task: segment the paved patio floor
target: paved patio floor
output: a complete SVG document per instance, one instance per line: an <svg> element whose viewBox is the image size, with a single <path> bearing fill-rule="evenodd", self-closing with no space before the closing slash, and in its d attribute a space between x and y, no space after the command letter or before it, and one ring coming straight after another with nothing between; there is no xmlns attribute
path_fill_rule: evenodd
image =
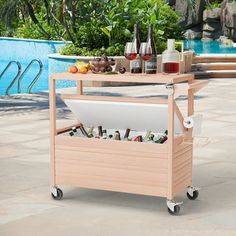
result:
<svg viewBox="0 0 236 236"><path fill-rule="evenodd" d="M62 188L64 192L64 198L61 202L52 200L49 193L49 128L48 93L43 93L35 95L19 96L12 98L0 98L0 236L50 236L54 235L61 236L130 236L185 235L192 236L199 235L203 236L207 235L218 236L236 235L236 80L232 79L211 80L209 85L196 96L196 111L204 115L203 127L201 137L197 138L194 153L194 185L201 187L199 199L195 201L188 200L185 193L178 195L177 199L184 202L180 216L171 216L167 213L165 199L161 198L78 188ZM155 96L156 86L139 86L134 87L87 89L87 93L95 94L106 93L112 95L129 95L134 96L141 93L143 97L150 97ZM59 123L70 121L73 117L60 101L59 104ZM184 104L184 99L181 99L180 104Z"/></svg>

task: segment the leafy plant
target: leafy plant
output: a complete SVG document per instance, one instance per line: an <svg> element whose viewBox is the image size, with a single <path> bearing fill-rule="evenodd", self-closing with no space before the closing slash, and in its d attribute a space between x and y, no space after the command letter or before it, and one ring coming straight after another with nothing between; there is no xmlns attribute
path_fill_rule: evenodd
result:
<svg viewBox="0 0 236 236"><path fill-rule="evenodd" d="M208 5L207 3L205 9L207 10L211 10L216 8L220 8L221 6L221 2L223 1L217 0L216 1L210 2L208 2Z"/></svg>

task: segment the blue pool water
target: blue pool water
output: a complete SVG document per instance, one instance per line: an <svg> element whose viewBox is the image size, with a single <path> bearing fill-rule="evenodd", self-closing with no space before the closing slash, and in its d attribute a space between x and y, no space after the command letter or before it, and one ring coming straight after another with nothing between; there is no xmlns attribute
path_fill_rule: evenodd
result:
<svg viewBox="0 0 236 236"><path fill-rule="evenodd" d="M64 42L56 41L33 40L29 40L8 38L0 38L0 74L8 63L8 62L12 60L19 61L22 66L22 72L32 59L40 59L43 64L43 72L37 82L33 88L32 92L34 92L48 89L48 54L54 53L58 52L59 48L65 44ZM4 76L0 80L0 95L4 95L7 88L16 74L17 72L17 65L12 65ZM39 70L39 66L35 63L31 68L25 75L22 81L22 93L26 92L28 85L32 81ZM10 94L14 94L17 93L17 88L16 83L13 88L10 90Z"/></svg>
<svg viewBox="0 0 236 236"><path fill-rule="evenodd" d="M207 42L199 40L186 40L185 39L184 44L185 49L189 49L194 51L197 54L236 54L236 47L229 47L222 44L216 41L211 41Z"/></svg>

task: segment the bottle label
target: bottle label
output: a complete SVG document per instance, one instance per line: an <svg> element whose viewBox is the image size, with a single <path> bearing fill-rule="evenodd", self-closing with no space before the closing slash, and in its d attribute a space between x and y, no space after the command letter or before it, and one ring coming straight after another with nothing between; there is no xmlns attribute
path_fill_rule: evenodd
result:
<svg viewBox="0 0 236 236"><path fill-rule="evenodd" d="M141 62L140 58L136 58L136 59L131 61L131 68L141 68Z"/></svg>
<svg viewBox="0 0 236 236"><path fill-rule="evenodd" d="M145 72L148 73L152 72L153 73L155 72L156 74L157 68L157 56L155 55L153 55L151 59L149 61L145 62Z"/></svg>

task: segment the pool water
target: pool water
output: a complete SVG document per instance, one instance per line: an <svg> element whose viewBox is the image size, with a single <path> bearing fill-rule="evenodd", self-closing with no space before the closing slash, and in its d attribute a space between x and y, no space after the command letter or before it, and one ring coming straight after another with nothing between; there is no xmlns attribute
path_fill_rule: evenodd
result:
<svg viewBox="0 0 236 236"><path fill-rule="evenodd" d="M189 49L194 51L197 54L236 54L236 47L229 47L220 43L217 41L210 41L192 40L186 40L185 39L184 44L185 49Z"/></svg>
<svg viewBox="0 0 236 236"><path fill-rule="evenodd" d="M31 91L33 92L41 91L48 89L48 54L55 53L66 43L58 41L35 40L21 39L8 38L0 37L0 75L10 60L19 61L22 67L22 72L33 59L40 59L43 65L43 70L41 75ZM0 79L0 95L5 95L6 90L14 78L17 73L17 66L14 64L12 64L4 75ZM21 92L24 93L26 92L28 87L31 82L35 77L39 71L39 65L35 62L31 67L26 73L22 80L22 87ZM11 94L17 94L17 84L16 82L9 92ZM67 85L63 83L63 87L67 87ZM62 85L58 85L58 87L62 87Z"/></svg>

